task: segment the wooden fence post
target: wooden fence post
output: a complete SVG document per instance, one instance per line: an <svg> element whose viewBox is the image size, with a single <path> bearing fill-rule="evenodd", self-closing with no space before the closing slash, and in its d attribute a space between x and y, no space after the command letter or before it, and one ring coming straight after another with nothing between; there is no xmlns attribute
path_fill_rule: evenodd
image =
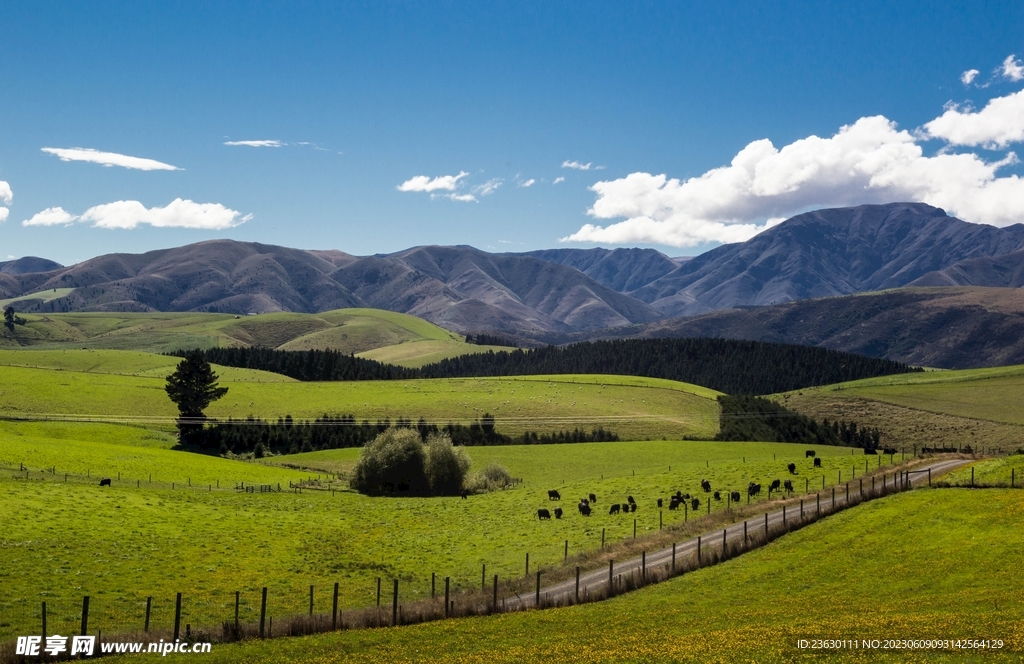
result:
<svg viewBox="0 0 1024 664"><path fill-rule="evenodd" d="M432 571L431 580L431 599L435 599L435 592L436 584L435 586L436 578L436 573Z"/></svg>
<svg viewBox="0 0 1024 664"><path fill-rule="evenodd" d="M782 507L782 514L783 526L786 527L786 507L784 504Z"/></svg>
<svg viewBox="0 0 1024 664"><path fill-rule="evenodd" d="M311 617L313 616L314 600L314 585L310 584L309 603L309 616Z"/></svg>
<svg viewBox="0 0 1024 664"><path fill-rule="evenodd" d="M568 540L565 540L564 553L563 560L567 560L568 550Z"/></svg>
<svg viewBox="0 0 1024 664"><path fill-rule="evenodd" d="M339 587L339 583L335 582L333 591L332 610L332 630L337 630L338 607Z"/></svg>
<svg viewBox="0 0 1024 664"><path fill-rule="evenodd" d="M602 527L601 543L601 547L602 551L605 545L605 529L606 528Z"/></svg>
<svg viewBox="0 0 1024 664"><path fill-rule="evenodd" d="M87 635L88 624L89 602L89 596L83 596L83 603L81 621L81 635L83 636Z"/></svg>
<svg viewBox="0 0 1024 664"><path fill-rule="evenodd" d="M261 639L265 637L266 608L267 606L267 587L262 587L261 607L260 622L259 635Z"/></svg>
<svg viewBox="0 0 1024 664"><path fill-rule="evenodd" d="M742 523L744 523L744 545L746 545L748 540L748 531L747 522L746 520Z"/></svg>
<svg viewBox="0 0 1024 664"><path fill-rule="evenodd" d="M46 640L47 630L47 612L46 603L44 600L42 603L41 610L42 630L41 634L44 641Z"/></svg>
<svg viewBox="0 0 1024 664"><path fill-rule="evenodd" d="M486 588L486 563L482 563L481 589L484 592Z"/></svg>
<svg viewBox="0 0 1024 664"><path fill-rule="evenodd" d="M702 551L701 547L702 543L702 537L698 535L697 550L698 565L700 565L701 561L701 555Z"/></svg>
<svg viewBox="0 0 1024 664"><path fill-rule="evenodd" d="M540 601L541 575L541 572L539 569L536 573L536 587L535 604L535 608L541 608Z"/></svg>
<svg viewBox="0 0 1024 664"><path fill-rule="evenodd" d="M580 566L576 565L575 584L575 602L578 603L579 601L580 571Z"/></svg>
<svg viewBox="0 0 1024 664"><path fill-rule="evenodd" d="M529 554L527 551L526 556L525 568L525 572L524 576L528 577L529 575Z"/></svg>
<svg viewBox="0 0 1024 664"><path fill-rule="evenodd" d="M767 511L764 515L764 527L765 537L767 541L768 534L768 530L769 522L768 524L769 517Z"/></svg>
<svg viewBox="0 0 1024 664"><path fill-rule="evenodd" d="M238 639L239 629L239 615L240 595L240 591L236 591L235 604L235 614L234 621L235 635ZM147 627L148 625L148 609L147 611Z"/></svg>
<svg viewBox="0 0 1024 664"><path fill-rule="evenodd" d="M498 611L498 576L496 573L493 577L493 590L492 609L493 613Z"/></svg>
<svg viewBox="0 0 1024 664"><path fill-rule="evenodd" d="M393 581L393 599L392 622L392 626L398 626L398 602L399 582L397 578Z"/></svg>
<svg viewBox="0 0 1024 664"><path fill-rule="evenodd" d="M642 579L646 581L646 551L642 551Z"/></svg>
<svg viewBox="0 0 1024 664"><path fill-rule="evenodd" d="M672 547L671 569L674 573L676 565L676 542L673 542Z"/></svg>
<svg viewBox="0 0 1024 664"><path fill-rule="evenodd" d="M633 537L634 541L636 539L637 527L637 519L634 518L633 529Z"/></svg>
<svg viewBox="0 0 1024 664"><path fill-rule="evenodd" d="M173 637L175 641L179 638L180 628L181 606L182 593L176 593L174 626Z"/></svg>
<svg viewBox="0 0 1024 664"><path fill-rule="evenodd" d="M145 617L144 632L147 633L149 632L151 610L152 596L148 596L146 604L146 612Z"/></svg>
<svg viewBox="0 0 1024 664"><path fill-rule="evenodd" d="M376 598L376 605L379 610L380 605L381 595L381 577L377 577Z"/></svg>
<svg viewBox="0 0 1024 664"><path fill-rule="evenodd" d="M614 562L613 560L609 560L609 565L608 592L609 598L612 594L614 581L614 574L613 570Z"/></svg>
<svg viewBox="0 0 1024 664"><path fill-rule="evenodd" d="M723 555L725 554L727 542L727 529L723 529Z"/></svg>
<svg viewBox="0 0 1024 664"><path fill-rule="evenodd" d="M445 577L445 618L448 618L450 615L449 594L450 586L450 577Z"/></svg>

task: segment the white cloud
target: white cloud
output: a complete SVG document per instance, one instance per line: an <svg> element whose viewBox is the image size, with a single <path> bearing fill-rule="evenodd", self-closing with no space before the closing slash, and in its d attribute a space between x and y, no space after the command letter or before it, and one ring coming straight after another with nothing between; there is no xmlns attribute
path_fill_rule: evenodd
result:
<svg viewBox="0 0 1024 664"><path fill-rule="evenodd" d="M1011 54L1002 62L1001 72L1004 77L1014 82L1024 80L1024 63L1016 59L1016 56Z"/></svg>
<svg viewBox="0 0 1024 664"><path fill-rule="evenodd" d="M5 222L9 215L9 208L0 207L0 223Z"/></svg>
<svg viewBox="0 0 1024 664"><path fill-rule="evenodd" d="M486 196L492 194L500 187L504 180L500 178L494 178L484 183L473 188L473 192L482 196Z"/></svg>
<svg viewBox="0 0 1024 664"><path fill-rule="evenodd" d="M428 176L422 175L413 177L397 186L397 190L405 192L431 192L439 190L454 191L459 184L460 180L468 176L469 172L462 171L457 175L440 176L432 179Z"/></svg>
<svg viewBox="0 0 1024 664"><path fill-rule="evenodd" d="M165 207L146 208L143 204L137 201L119 201L89 208L79 219L85 222L93 222L94 227L117 229L132 229L142 224L165 228L169 227L212 230L220 230L236 226L251 219L252 215L243 215L239 212L216 203L201 204L177 198Z"/></svg>
<svg viewBox="0 0 1024 664"><path fill-rule="evenodd" d="M60 207L52 207L39 212L29 219L22 222L22 226L42 226L65 225L71 224L78 219Z"/></svg>
<svg viewBox="0 0 1024 664"><path fill-rule="evenodd" d="M686 248L708 242L735 242L747 240L776 220L813 208L899 201L921 201L940 207L967 220L1001 226L1024 221L1024 181L1016 175L998 177L999 169L1018 162L1015 153L997 161L988 161L974 153L953 154L943 149L933 156L926 156L918 142L923 136L900 129L884 116L862 118L827 138L809 136L778 149L767 139L751 142L734 157L731 163L685 181L639 172L614 180L598 182L591 187L598 197L588 214L597 219L626 219L604 227L589 223L561 241L624 243L646 242ZM1012 132L1004 126L1002 133L988 132L988 141L1010 141ZM1020 116L1017 125L1024 125L1024 116Z"/></svg>
<svg viewBox="0 0 1024 664"><path fill-rule="evenodd" d="M927 123L923 127L928 137L943 139L952 145L965 146L981 146L992 149L1005 148L1008 144L1024 140L1024 90L1009 95L990 100L982 110L976 112L953 105L949 106L943 115Z"/></svg>
<svg viewBox="0 0 1024 664"><path fill-rule="evenodd" d="M41 151L58 156L63 161L81 161L100 164L107 167L118 166L130 169L149 171L156 170L167 170L174 171L183 169L165 163L150 159L129 156L115 153L98 151L90 148L71 148L67 149L43 147Z"/></svg>
<svg viewBox="0 0 1024 664"><path fill-rule="evenodd" d="M532 178L527 180L519 182L517 186L523 188L529 188L537 182Z"/></svg>
<svg viewBox="0 0 1024 664"><path fill-rule="evenodd" d="M278 140L243 140L241 141L225 141L224 146L237 146L260 147L272 147L276 148L288 145ZM300 145L306 145L309 143L300 143Z"/></svg>
<svg viewBox="0 0 1024 664"><path fill-rule="evenodd" d="M561 167L566 168L585 171L590 170L592 166L592 161L585 164L574 160L573 161L565 160Z"/></svg>
<svg viewBox="0 0 1024 664"><path fill-rule="evenodd" d="M980 73L980 71L976 69L971 69L962 73L960 77L961 82L966 86L971 84Z"/></svg>
<svg viewBox="0 0 1024 664"><path fill-rule="evenodd" d="M0 200L9 205L13 199L13 193L11 188L9 184L5 181L0 181Z"/></svg>
<svg viewBox="0 0 1024 664"><path fill-rule="evenodd" d="M563 177L557 177L553 182L553 184L557 185L558 184L565 181L565 178Z"/></svg>
<svg viewBox="0 0 1024 664"><path fill-rule="evenodd" d="M448 194L440 194L432 193L430 197L432 201L437 198L442 198L457 202L478 202L478 199L472 194L458 194L454 193Z"/></svg>

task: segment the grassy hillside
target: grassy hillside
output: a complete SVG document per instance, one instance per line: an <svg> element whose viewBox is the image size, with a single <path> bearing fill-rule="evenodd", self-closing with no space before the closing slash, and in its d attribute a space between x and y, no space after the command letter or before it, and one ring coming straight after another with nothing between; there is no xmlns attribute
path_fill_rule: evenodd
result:
<svg viewBox="0 0 1024 664"><path fill-rule="evenodd" d="M25 314L28 323L12 332L2 329L0 346L9 348L28 347L55 349L75 348L136 350L160 353L184 348L234 346L259 346L284 350L333 349L356 354L371 353L367 357L413 366L463 354L503 348L467 344L462 336L410 315L374 309L343 309L318 314L278 313L246 316L200 313L97 313ZM57 297L61 294L48 292L41 295Z"/></svg>
<svg viewBox="0 0 1024 664"><path fill-rule="evenodd" d="M289 414L298 419L314 418L323 414L353 414L361 420L407 417L441 422L458 421L468 423L488 412L496 417L499 431L514 435L530 430L542 432L603 425L627 439L672 437L712 438L718 430L718 407L713 390L667 380L609 376L593 377L576 376L414 380L409 381L301 383L267 372L218 367L217 371L229 394L206 410L208 415L218 418L254 416L275 419ZM24 417L57 414L90 417L161 419L168 425L177 412L164 391L164 378L178 362L175 358L120 351L21 351L0 351L0 415Z"/></svg>
<svg viewBox="0 0 1024 664"><path fill-rule="evenodd" d="M656 499L678 490L702 495L698 482L706 477L717 488L742 488L752 479L763 483L786 475L785 464L795 461L814 487L822 482L799 445L682 442L614 443L468 449L476 469L497 460L523 481L517 488L469 498L370 498L347 491L257 494L150 487L146 474L152 471L155 480L234 486L234 482L286 483L316 473L189 454L165 449L169 442L142 429L91 424L5 423L0 433L0 458L35 469L56 465L58 474L0 472L4 509L0 511L0 582L6 590L0 601L0 638L24 632L42 598L54 609L53 630L64 628L58 615L72 616L82 594L91 594L95 625L106 632L136 626L146 595L156 597L154 624L167 625L174 592L185 592L187 623L210 625L229 617L236 589L242 593L245 618L252 618L260 586L269 586L273 615L299 614L307 604L309 583L322 590L340 581L343 607L362 607L373 603L376 577L402 579L404 597L429 596L431 571L452 578L457 588L478 584L482 565L505 580L521 576L526 552L533 568L559 565L568 539L570 555L599 548L603 528L609 545L632 537L634 517L640 535L658 530ZM865 459L843 448L821 448L828 486ZM354 449L274 458L277 463L304 466L334 463L339 471L353 458ZM554 506L545 493L553 487L562 491L566 518L539 523L535 509ZM634 515L608 515L607 506L633 494L640 507ZM599 497L593 517L583 518L573 509L577 498L592 491ZM687 513L663 511L666 528L685 520ZM63 482L62 472L83 473L89 468L93 479ZM101 490L95 477L117 477L127 480ZM725 510L724 501L711 506L716 515ZM140 488L128 480L142 474Z"/></svg>
<svg viewBox="0 0 1024 664"><path fill-rule="evenodd" d="M1015 523L1023 508L1019 491L922 490L875 501L824 520L734 560L602 603L569 608L431 623L395 629L368 630L215 646L207 659L212 662L499 662L544 661L601 662L757 661L788 662L824 659L831 661L955 662L988 661L996 654L973 651L844 650L818 651L798 650L797 639L1003 639L1005 646L996 659L1018 658L1024 649L1024 589L1004 581L1014 576L1024 535ZM187 655L171 656L168 661L186 661Z"/></svg>
<svg viewBox="0 0 1024 664"><path fill-rule="evenodd" d="M907 447L972 445L1005 450L1018 449L1024 439L1024 365L954 371L940 371L876 378L790 392L776 397L788 406L818 418L854 420L861 424L878 428L890 435L883 438L883 443Z"/></svg>

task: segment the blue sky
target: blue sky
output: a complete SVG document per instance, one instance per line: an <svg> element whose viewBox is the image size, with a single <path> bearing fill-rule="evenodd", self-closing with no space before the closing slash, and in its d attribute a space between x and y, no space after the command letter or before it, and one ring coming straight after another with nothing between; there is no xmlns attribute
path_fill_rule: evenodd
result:
<svg viewBox="0 0 1024 664"><path fill-rule="evenodd" d="M1024 139L1024 4L1006 3L683 3L523 2L341 3L0 3L0 226L0 256L41 255L67 264L107 252L138 252L220 237L359 254L384 253L422 244L468 244L496 252L568 246L652 246L672 255L693 255L725 241L741 240L792 213L817 207L914 198L945 207L966 220L1004 225L1024 220L1022 168L1011 155ZM276 140L280 147L227 144Z"/></svg>

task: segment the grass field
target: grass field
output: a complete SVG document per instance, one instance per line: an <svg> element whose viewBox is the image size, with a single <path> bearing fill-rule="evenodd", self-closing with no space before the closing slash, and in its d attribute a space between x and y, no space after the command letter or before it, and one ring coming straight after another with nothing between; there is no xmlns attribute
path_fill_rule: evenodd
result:
<svg viewBox="0 0 1024 664"><path fill-rule="evenodd" d="M408 366L417 366L449 357L506 348L466 344L463 336L411 315L373 309L344 309L317 314L279 313L250 316L198 313L99 313L23 314L28 324L16 327L14 333L0 330L0 347L29 347L51 349L110 349L161 352L191 348L258 346L285 350L332 349ZM59 290L0 302L4 306L21 300L64 297L71 289Z"/></svg>
<svg viewBox="0 0 1024 664"><path fill-rule="evenodd" d="M489 413L496 417L498 431L517 435L529 429L543 433L582 426L588 429L601 425L618 433L623 439L668 438L712 438L718 430L718 407L713 390L655 378L567 376L356 382L299 382L267 372L217 367L222 383L230 389L226 396L206 409L209 416L219 418L256 416L271 419L291 415L298 419L311 419L324 414L350 414L373 421L406 417L446 423L453 421L469 422ZM174 369L176 358L127 351L32 351L0 351L0 415L24 417L55 414L89 417L162 418L168 425L177 412L164 391L164 377Z"/></svg>
<svg viewBox="0 0 1024 664"><path fill-rule="evenodd" d="M0 636L9 636L33 622L38 600L71 617L82 594L90 594L97 627L108 631L136 626L146 595L155 596L154 624L166 625L174 592L185 592L188 623L209 625L229 616L235 590L242 591L245 616L252 617L259 587L269 586L275 616L302 613L310 583L322 589L340 581L342 605L351 608L372 604L377 577L402 579L404 597L429 595L431 572L452 577L458 589L479 582L481 565L506 580L521 576L526 553L531 553L531 567L560 565L567 539L571 555L600 548L602 528L609 545L632 537L634 517L639 535L659 529L656 499L678 490L701 495L698 482L705 477L717 488L743 488L747 482L786 477L785 464L794 460L813 487L820 486L822 474L812 474L802 446L784 444L673 442L653 442L468 448L476 468L496 460L525 481L516 488L470 498L368 498L348 491L256 494L215 491L153 489L117 482L109 488L32 473L32 480L15 479L16 471L0 474L5 509L0 512L0 582L8 599L0 599ZM310 473L166 450L167 439L148 439L146 430L95 424L7 423L0 433L0 457L34 468L56 465L59 472L90 469L93 477L159 471L162 481L192 479L192 483L275 482L306 478ZM855 463L860 476L864 457L842 448L820 448L827 485L835 484L840 469L847 481ZM351 461L353 450L274 458L277 463L336 463L335 471ZM561 521L537 523L536 508L553 506L545 491L559 488L567 514ZM592 491L599 496L594 515L587 519L576 514L575 499ZM633 494L641 508L633 515L607 515L610 502L623 502ZM694 514L664 510L666 528ZM724 502L712 504L716 513L726 508Z"/></svg>
<svg viewBox="0 0 1024 664"><path fill-rule="evenodd" d="M1015 487L1024 487L1024 455L1019 454L1006 457L988 459L972 464L972 467L963 467L942 478L944 482L955 485L970 486L973 466L975 484L982 486L1010 486L1012 481Z"/></svg>
<svg viewBox="0 0 1024 664"><path fill-rule="evenodd" d="M601 603L569 608L439 622L394 629L366 630L215 646L204 658L212 662L482 662L764 662L833 661L957 662L1019 659L1024 648L1024 589L1005 580L1015 578L1024 532L1016 525L1024 514L1024 501L1019 491L920 490L871 502L816 523L737 559ZM843 650L815 653L795 647L799 639L1002 639L1006 647L997 654L972 651ZM170 656L168 661L186 661L186 655Z"/></svg>
<svg viewBox="0 0 1024 664"><path fill-rule="evenodd" d="M1005 450L1016 450L1024 440L1024 365L995 368L928 372L876 378L791 392L775 396L787 405L807 414L822 418L851 420L880 429L887 435L882 443L908 447L955 447L967 445Z"/></svg>

